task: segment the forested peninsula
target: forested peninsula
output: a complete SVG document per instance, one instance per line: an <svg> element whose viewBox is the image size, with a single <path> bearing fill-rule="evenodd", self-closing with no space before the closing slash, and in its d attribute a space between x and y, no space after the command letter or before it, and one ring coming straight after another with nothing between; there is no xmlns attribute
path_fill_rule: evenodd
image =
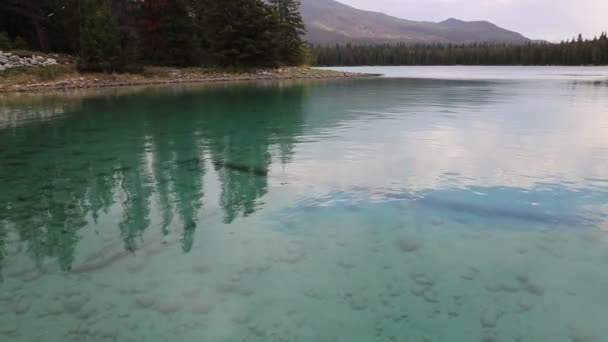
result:
<svg viewBox="0 0 608 342"><path fill-rule="evenodd" d="M364 44L308 45L303 38L307 29L300 13L301 0L5 0L0 3L0 92L144 84L238 80L318 78L370 76L317 70L305 66L414 65L608 65L608 38L605 32L589 40L579 36L561 43L533 42L522 45L501 43L438 44Z"/></svg>
<svg viewBox="0 0 608 342"><path fill-rule="evenodd" d="M103 0L4 0L0 4L0 49L17 49L70 54L78 57L78 68L83 71L124 71L143 65L193 67L198 66L243 67L298 65L304 63L306 50L302 38L305 28L299 12L299 1L292 0Z"/></svg>
<svg viewBox="0 0 608 342"><path fill-rule="evenodd" d="M300 0L19 0L0 1L0 63L0 88L0 92L24 91L190 82L204 82L242 80L305 79L356 77L367 75L316 70L305 66L311 64L308 46L302 39L306 29L299 11Z"/></svg>

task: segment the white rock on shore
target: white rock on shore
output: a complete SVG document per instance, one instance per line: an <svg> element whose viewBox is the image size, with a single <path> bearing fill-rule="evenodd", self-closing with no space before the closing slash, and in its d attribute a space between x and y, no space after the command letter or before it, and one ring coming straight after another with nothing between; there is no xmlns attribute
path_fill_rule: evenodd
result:
<svg viewBox="0 0 608 342"><path fill-rule="evenodd" d="M56 65L57 63L56 59L33 55L30 57L22 57L15 55L11 53L0 51L0 71L4 71L8 69L23 67L34 67L43 66Z"/></svg>

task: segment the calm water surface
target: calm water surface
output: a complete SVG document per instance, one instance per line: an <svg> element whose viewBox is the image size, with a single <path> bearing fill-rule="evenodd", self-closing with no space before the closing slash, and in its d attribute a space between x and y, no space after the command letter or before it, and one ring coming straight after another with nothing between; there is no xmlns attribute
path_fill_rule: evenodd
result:
<svg viewBox="0 0 608 342"><path fill-rule="evenodd" d="M608 286L608 68L440 68L357 69L387 73L385 78L304 83L241 84L131 90L108 90L93 94L0 97L0 341L262 341L365 342L369 341L596 342L608 340L606 293Z"/></svg>

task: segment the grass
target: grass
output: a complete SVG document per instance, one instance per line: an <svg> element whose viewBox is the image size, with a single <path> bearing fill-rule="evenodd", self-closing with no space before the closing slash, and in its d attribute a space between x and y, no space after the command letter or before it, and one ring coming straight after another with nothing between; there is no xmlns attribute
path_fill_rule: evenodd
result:
<svg viewBox="0 0 608 342"><path fill-rule="evenodd" d="M68 64L61 64L49 66L45 66L18 68L8 69L0 73L0 88L33 84L57 82L67 80L75 80L83 78L90 81L115 82L140 82L144 80L168 80L173 78L178 74L184 76L193 78L200 77L206 77L213 74L232 74L236 75L244 73L254 73L269 70L262 68L184 68L153 66L143 66L121 73L80 73L73 61ZM284 68L285 72L283 76L287 78L291 76L297 78L303 72L314 75L327 76L336 75L335 71L312 69L305 66L294 68Z"/></svg>
<svg viewBox="0 0 608 342"><path fill-rule="evenodd" d="M39 67L17 68L10 69L3 71L0 75L0 85L12 85L16 84L39 83L55 81L72 76L77 76L77 71L73 65L53 65L51 66Z"/></svg>

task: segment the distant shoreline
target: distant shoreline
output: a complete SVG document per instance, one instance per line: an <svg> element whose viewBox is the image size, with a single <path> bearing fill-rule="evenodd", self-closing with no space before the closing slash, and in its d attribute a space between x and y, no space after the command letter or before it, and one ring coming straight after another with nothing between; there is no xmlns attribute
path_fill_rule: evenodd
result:
<svg viewBox="0 0 608 342"><path fill-rule="evenodd" d="M374 77L382 76L377 74L345 72L317 69L306 67L285 67L287 68L266 69L244 72L233 72L217 70L210 70L191 68L159 68L147 74L81 74L74 72L66 73L46 82L38 82L26 79L0 84L0 94L54 91L61 90L88 89L150 85L177 84L249 81L297 80L346 79Z"/></svg>

